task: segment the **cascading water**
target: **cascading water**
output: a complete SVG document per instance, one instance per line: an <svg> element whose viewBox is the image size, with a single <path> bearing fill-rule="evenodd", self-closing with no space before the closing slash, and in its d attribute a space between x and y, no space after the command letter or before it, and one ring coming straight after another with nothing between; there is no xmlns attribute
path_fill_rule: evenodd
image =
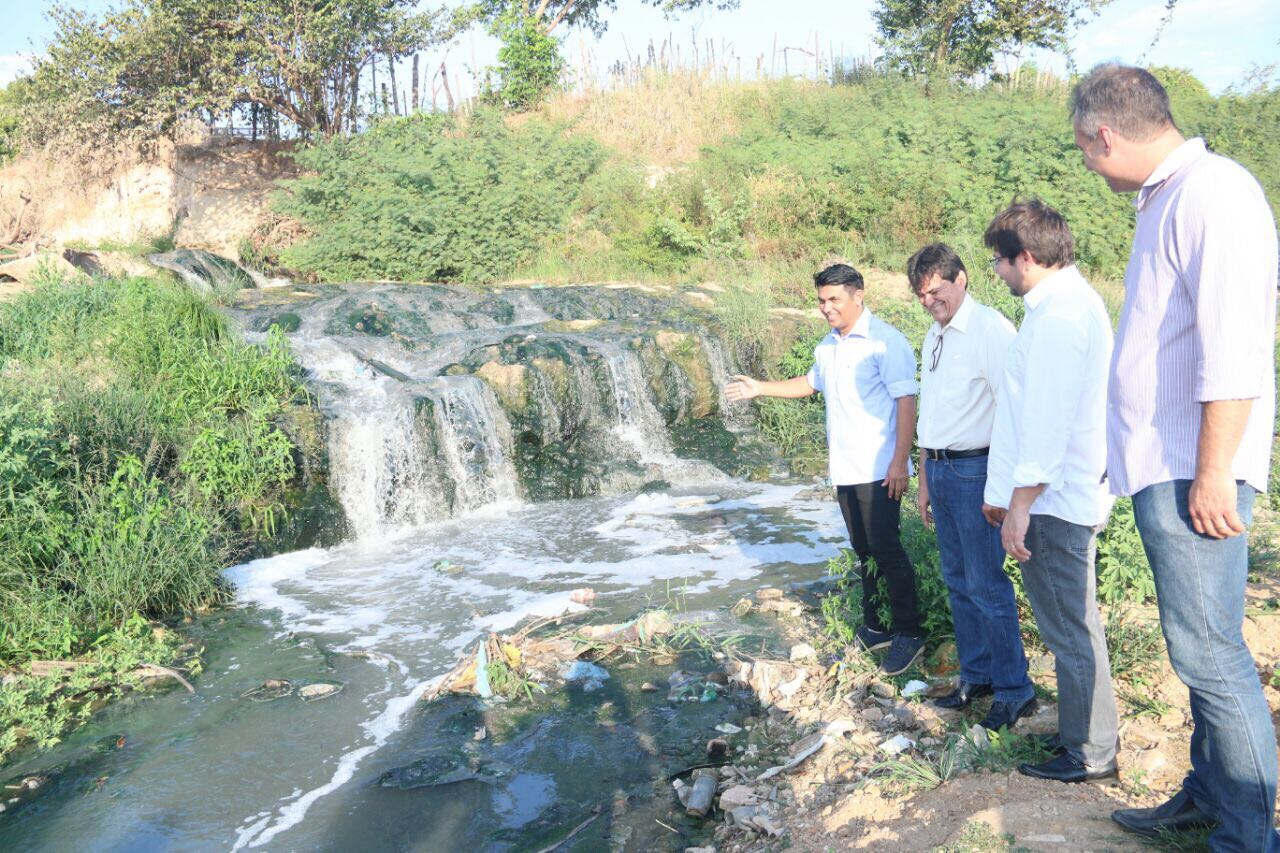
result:
<svg viewBox="0 0 1280 853"><path fill-rule="evenodd" d="M752 587L818 576L843 536L834 503L796 483L764 485L734 478L777 462L751 429L749 416L728 409L720 387L733 370L702 313L678 301L601 288L462 289L433 286L322 286L246 291L233 312L254 335L275 326L285 330L327 424L330 487L342 503L353 538L344 544L264 558L227 571L238 604L194 625L207 652L195 695L177 692L114 708L49 753L32 756L10 770L57 775L34 805L3 815L0 847L15 849L344 849L483 850L540 849L601 806L601 818L575 839L579 849L645 850L687 846L638 809L610 810L610 802L649 802L669 744L686 737L678 707L640 716L616 677L602 693L538 697L534 719L507 731L494 727L493 711L462 702L423 708L417 697L486 631L508 631L531 615L564 613L576 588L593 587L600 619L624 620L676 593L683 606L714 620ZM379 780L446 747L503 759L510 769L497 779L410 790L384 787ZM307 704L294 696L261 705L248 697L267 680L340 685L340 694Z"/></svg>
<svg viewBox="0 0 1280 853"><path fill-rule="evenodd" d="M520 499L517 475L509 457L511 430L493 394L482 381L474 378L456 377L446 381L442 401L440 424L442 435L441 449L448 472L448 478L456 488L455 507L462 511L474 510L493 504L512 504Z"/></svg>

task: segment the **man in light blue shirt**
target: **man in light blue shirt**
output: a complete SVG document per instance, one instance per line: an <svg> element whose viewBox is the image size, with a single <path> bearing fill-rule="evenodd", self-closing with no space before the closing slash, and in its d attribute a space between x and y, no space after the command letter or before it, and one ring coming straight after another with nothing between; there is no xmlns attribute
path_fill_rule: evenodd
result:
<svg viewBox="0 0 1280 853"><path fill-rule="evenodd" d="M917 602L914 569L899 536L900 502L911 476L910 456L915 420L915 356L905 337L864 306L864 281L857 269L837 263L814 275L819 309L833 331L815 347L813 366L806 375L782 381L761 381L739 375L725 390L729 400L745 400L760 396L798 398L821 392L825 403L830 475L859 564L864 622L856 636L866 650L889 649L880 668L889 675L903 672L917 660L925 647ZM880 576L887 583L892 625L883 626L873 599Z"/></svg>

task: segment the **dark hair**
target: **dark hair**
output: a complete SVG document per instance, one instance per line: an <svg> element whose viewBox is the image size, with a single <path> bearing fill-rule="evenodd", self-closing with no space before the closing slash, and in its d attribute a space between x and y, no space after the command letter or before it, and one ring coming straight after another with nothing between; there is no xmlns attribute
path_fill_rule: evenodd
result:
<svg viewBox="0 0 1280 853"><path fill-rule="evenodd" d="M918 294L936 273L944 280L952 282L956 281L960 273L967 273L964 263L956 252L945 243L933 243L923 247L910 257L907 263L907 275L911 289Z"/></svg>
<svg viewBox="0 0 1280 853"><path fill-rule="evenodd" d="M1029 200L1012 204L995 216L987 228L983 238L984 244L1006 258L1013 259L1025 250L1042 266L1049 268L1063 267L1074 263L1074 239L1066 222L1060 213L1040 200Z"/></svg>
<svg viewBox="0 0 1280 853"><path fill-rule="evenodd" d="M860 272L851 266L841 263L836 263L825 268L814 275L815 288L821 288L825 286L840 285L849 288L864 290L864 280Z"/></svg>
<svg viewBox="0 0 1280 853"><path fill-rule="evenodd" d="M1070 100L1071 116L1074 124L1088 140L1096 139L1099 126L1105 124L1132 142L1147 142L1166 129L1176 126L1171 113L1168 95L1161 83L1149 71L1139 68L1110 63L1096 66L1074 86Z"/></svg>

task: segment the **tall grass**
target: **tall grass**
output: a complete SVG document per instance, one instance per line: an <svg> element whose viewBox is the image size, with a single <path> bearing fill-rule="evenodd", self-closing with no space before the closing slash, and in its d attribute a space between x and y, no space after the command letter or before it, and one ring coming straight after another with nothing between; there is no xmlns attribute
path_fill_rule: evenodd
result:
<svg viewBox="0 0 1280 853"><path fill-rule="evenodd" d="M76 278L70 281L45 280L33 291L0 306L0 548L0 668L35 657L77 655L135 613L156 617L191 610L222 595L218 578L247 525L275 502L294 474L293 445L280 428L288 407L303 396L283 339L276 335L263 349L236 341L220 313L179 285L161 281Z"/></svg>

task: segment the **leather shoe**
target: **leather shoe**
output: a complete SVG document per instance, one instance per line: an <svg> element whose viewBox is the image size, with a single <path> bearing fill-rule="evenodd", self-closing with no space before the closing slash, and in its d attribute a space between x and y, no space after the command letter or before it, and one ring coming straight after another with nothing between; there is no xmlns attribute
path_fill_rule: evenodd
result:
<svg viewBox="0 0 1280 853"><path fill-rule="evenodd" d="M1149 838L1155 838L1166 832L1183 830L1216 825L1217 821L1200 810L1189 795L1184 791L1179 791L1174 797L1158 807L1143 809L1139 808L1115 810L1111 816L1114 821L1127 831Z"/></svg>
<svg viewBox="0 0 1280 853"><path fill-rule="evenodd" d="M994 694L991 684L980 684L970 683L962 680L950 693L933 699L933 704L937 707L949 710L959 710L967 707L974 699Z"/></svg>
<svg viewBox="0 0 1280 853"><path fill-rule="evenodd" d="M1020 764L1017 770L1024 775L1038 778L1067 783L1076 783L1114 778L1117 774L1117 767L1114 761L1102 766L1088 766L1069 753L1064 753L1039 764Z"/></svg>
<svg viewBox="0 0 1280 853"><path fill-rule="evenodd" d="M1056 732L1030 734L1026 736L1039 743L1042 748L1051 753L1056 755L1065 750L1065 746L1061 742L1060 732Z"/></svg>
<svg viewBox="0 0 1280 853"><path fill-rule="evenodd" d="M1020 705L998 701L993 703L988 713L980 723L983 728L994 731L1004 728L1012 729L1019 719L1032 715L1037 709L1037 699L1033 696Z"/></svg>

